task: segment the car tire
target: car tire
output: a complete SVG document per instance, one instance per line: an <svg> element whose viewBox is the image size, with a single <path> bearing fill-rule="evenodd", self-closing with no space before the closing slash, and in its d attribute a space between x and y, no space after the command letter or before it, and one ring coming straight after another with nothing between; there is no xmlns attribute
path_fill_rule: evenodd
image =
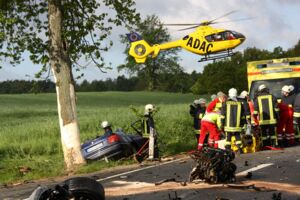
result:
<svg viewBox="0 0 300 200"><path fill-rule="evenodd" d="M69 190L74 197L75 200L105 200L105 194L103 186L100 183L93 179L85 177L76 177L74 178L69 179L63 182L65 183L63 184L67 185Z"/></svg>

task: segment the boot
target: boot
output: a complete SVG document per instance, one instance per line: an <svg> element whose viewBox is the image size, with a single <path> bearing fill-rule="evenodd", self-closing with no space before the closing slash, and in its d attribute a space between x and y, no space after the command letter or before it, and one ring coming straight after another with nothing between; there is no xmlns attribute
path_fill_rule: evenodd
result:
<svg viewBox="0 0 300 200"><path fill-rule="evenodd" d="M278 147L283 148L284 146L283 141L282 140L278 140Z"/></svg>

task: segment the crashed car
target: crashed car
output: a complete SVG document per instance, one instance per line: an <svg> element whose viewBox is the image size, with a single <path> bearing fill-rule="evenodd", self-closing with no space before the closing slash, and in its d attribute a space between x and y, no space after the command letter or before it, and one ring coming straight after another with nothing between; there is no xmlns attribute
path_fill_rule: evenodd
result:
<svg viewBox="0 0 300 200"><path fill-rule="evenodd" d="M132 155L139 151L143 145L147 142L147 138L145 138L138 134L134 135L125 134L122 130L117 130L110 135L99 136L94 139L88 141L81 145L81 150L83 155L85 159L89 160L106 159L118 159Z"/></svg>

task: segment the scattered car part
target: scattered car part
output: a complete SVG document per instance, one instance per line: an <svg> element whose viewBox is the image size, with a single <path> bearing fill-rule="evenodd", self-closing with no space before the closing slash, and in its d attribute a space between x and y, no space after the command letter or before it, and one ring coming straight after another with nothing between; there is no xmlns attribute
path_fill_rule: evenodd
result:
<svg viewBox="0 0 300 200"><path fill-rule="evenodd" d="M191 182L194 180L199 179L203 180L209 183L221 183L219 182L226 183L235 182L235 177L236 165L231 162L235 157L234 152L230 150L216 149L208 147L204 147L201 151L196 151L190 155L195 162L196 162L196 166L192 170L190 173L189 180Z"/></svg>
<svg viewBox="0 0 300 200"><path fill-rule="evenodd" d="M52 188L51 188L44 186L40 186L34 190L34 191L31 195L27 200L80 200L84 199L93 200L105 200L105 194L103 186L100 183L93 179L85 177L75 177L77 178L72 178L67 180L60 184L56 185Z"/></svg>

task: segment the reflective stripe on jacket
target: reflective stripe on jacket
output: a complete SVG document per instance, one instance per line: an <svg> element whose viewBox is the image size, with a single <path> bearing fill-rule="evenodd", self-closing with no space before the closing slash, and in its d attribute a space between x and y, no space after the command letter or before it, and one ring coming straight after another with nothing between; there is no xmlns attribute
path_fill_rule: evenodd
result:
<svg viewBox="0 0 300 200"><path fill-rule="evenodd" d="M220 114L219 114L215 112L207 112L204 116L201 121L204 121L209 122L215 124L219 129L221 126L221 121Z"/></svg>
<svg viewBox="0 0 300 200"><path fill-rule="evenodd" d="M277 122L278 111L279 111L277 102L274 96L270 94L266 94L257 97L254 102L254 110L253 114L256 115L258 115L259 119L259 124L262 125L272 124L276 124Z"/></svg>
<svg viewBox="0 0 300 200"><path fill-rule="evenodd" d="M243 102L232 100L233 99L229 99L223 104L222 108L221 113L222 122L223 120L224 130L226 132L241 132L245 121L245 114L244 107L242 103Z"/></svg>

